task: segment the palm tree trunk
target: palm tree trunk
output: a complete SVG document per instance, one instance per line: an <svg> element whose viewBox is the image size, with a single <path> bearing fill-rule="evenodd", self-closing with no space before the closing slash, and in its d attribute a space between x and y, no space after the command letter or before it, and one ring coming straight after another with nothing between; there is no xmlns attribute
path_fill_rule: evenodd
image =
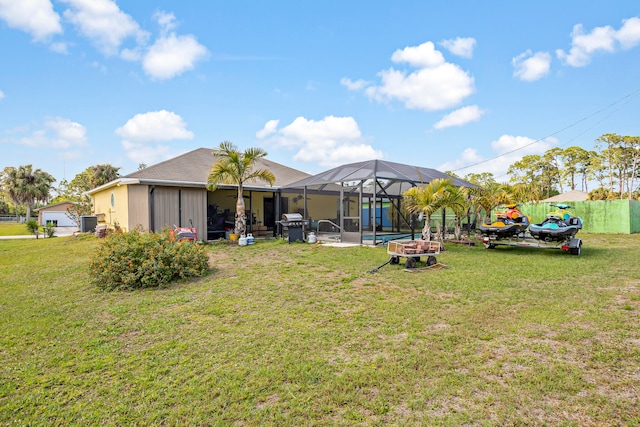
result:
<svg viewBox="0 0 640 427"><path fill-rule="evenodd" d="M425 224L422 231L422 236L423 240L430 241L431 241L430 217L430 215L425 215Z"/></svg>
<svg viewBox="0 0 640 427"><path fill-rule="evenodd" d="M245 234L246 230L246 221L245 206L243 194L243 188L241 184L238 184L238 196L236 205L235 228L235 234Z"/></svg>
<svg viewBox="0 0 640 427"><path fill-rule="evenodd" d="M454 235L456 240L461 240L461 218L457 216L456 216L454 228Z"/></svg>

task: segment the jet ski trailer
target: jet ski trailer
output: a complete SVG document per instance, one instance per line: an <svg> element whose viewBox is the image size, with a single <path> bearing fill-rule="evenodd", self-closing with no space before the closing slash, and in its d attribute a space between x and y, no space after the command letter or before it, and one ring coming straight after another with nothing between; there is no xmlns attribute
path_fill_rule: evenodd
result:
<svg viewBox="0 0 640 427"><path fill-rule="evenodd" d="M581 251L582 243L581 239L571 236L567 237L567 239L559 241L557 240L549 240L537 239L533 237L528 233L524 233L524 234L507 238L502 238L498 239L494 236L483 236L482 241L486 249L493 249L500 245L508 246L525 247L545 249L560 249L573 255L580 255Z"/></svg>

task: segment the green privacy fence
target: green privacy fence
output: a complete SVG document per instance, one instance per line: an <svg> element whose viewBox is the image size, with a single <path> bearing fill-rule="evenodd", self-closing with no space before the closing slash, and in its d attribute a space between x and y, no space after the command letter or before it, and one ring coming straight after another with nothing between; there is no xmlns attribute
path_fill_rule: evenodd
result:
<svg viewBox="0 0 640 427"><path fill-rule="evenodd" d="M609 201L587 201L565 202L554 202L568 204L573 207L570 211L575 215L581 217L583 221L582 231L591 233L622 234L640 233L640 201L634 200L613 200ZM558 209L552 206L553 202L539 202L519 205L519 209L531 218L531 223L539 223L543 221L548 213ZM446 210L446 223L448 232L452 232L455 215L450 210ZM477 216L471 215L470 220L472 229L477 229L478 225L484 221L484 214L482 213ZM442 224L442 211L438 210L431 217L432 232L436 230L435 222ZM504 211L504 205L493 211L491 218L495 220L495 211ZM462 223L465 230L469 221L465 218ZM419 224L417 230L421 230L423 224Z"/></svg>
<svg viewBox="0 0 640 427"><path fill-rule="evenodd" d="M636 233L640 233L640 201L634 200L610 200L606 201L590 201L562 202L573 206L571 212L575 215L581 217L583 221L583 230L581 231L595 233L627 234ZM523 204L519 209L530 217L532 223L538 223L544 220L548 212L555 210L551 203L544 202L540 202L535 204Z"/></svg>

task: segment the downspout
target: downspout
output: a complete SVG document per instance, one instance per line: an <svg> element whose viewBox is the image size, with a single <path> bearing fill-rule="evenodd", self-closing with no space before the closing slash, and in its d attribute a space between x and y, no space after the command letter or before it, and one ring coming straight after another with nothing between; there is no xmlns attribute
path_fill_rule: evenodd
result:
<svg viewBox="0 0 640 427"><path fill-rule="evenodd" d="M149 230L151 231L155 231L155 207L154 198L155 186L151 184L149 192Z"/></svg>
<svg viewBox="0 0 640 427"><path fill-rule="evenodd" d="M310 219L308 218L307 207L307 188L306 184L303 188L303 218L306 219Z"/></svg>
<svg viewBox="0 0 640 427"><path fill-rule="evenodd" d="M178 227L182 227L182 190L180 189L178 189Z"/></svg>

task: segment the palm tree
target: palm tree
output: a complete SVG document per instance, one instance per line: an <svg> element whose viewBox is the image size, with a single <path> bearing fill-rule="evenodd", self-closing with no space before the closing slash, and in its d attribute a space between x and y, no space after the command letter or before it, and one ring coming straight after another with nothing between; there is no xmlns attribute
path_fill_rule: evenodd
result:
<svg viewBox="0 0 640 427"><path fill-rule="evenodd" d="M97 164L99 165L92 166L88 169L91 175L90 178L90 184L92 188L95 188L117 179L120 177L119 171L121 167L115 167L110 164Z"/></svg>
<svg viewBox="0 0 640 427"><path fill-rule="evenodd" d="M243 194L243 185L250 180L260 180L272 185L275 181L275 177L272 172L266 169L255 169L256 162L260 159L266 157L267 152L259 148L247 148L244 152L240 152L238 148L232 142L224 141L214 153L216 160L212 167L208 178L207 189L211 191L215 191L219 184L232 184L237 185L238 195L236 205L235 224L234 233L243 235L246 231L246 221L245 206Z"/></svg>
<svg viewBox="0 0 640 427"><path fill-rule="evenodd" d="M452 186L447 190L447 193L443 202L444 207L452 210L455 215L454 235L456 240L460 240L461 238L462 220L466 217L472 206L473 201L469 196L469 189L461 186L460 187Z"/></svg>
<svg viewBox="0 0 640 427"><path fill-rule="evenodd" d="M52 187L52 183L56 181L52 175L39 169L33 170L32 165L27 165L17 167L19 168L9 167L5 168L3 177L4 185L9 196L17 205L26 205L26 215L27 221L30 217L32 209L35 205L39 201L45 202L49 197L49 193Z"/></svg>
<svg viewBox="0 0 640 427"><path fill-rule="evenodd" d="M404 200L407 210L413 214L424 214L425 224L422 233L423 240L431 241L431 228L430 223L432 214L443 206L443 202L445 201L448 189L452 186L450 179L438 178L421 187L413 187L403 193Z"/></svg>
<svg viewBox="0 0 640 427"><path fill-rule="evenodd" d="M507 184L501 184L494 181L488 183L482 187L476 187L471 190L471 194L478 212L483 209L485 216L485 223L491 223L491 211L502 204L511 202L514 198L514 197Z"/></svg>

